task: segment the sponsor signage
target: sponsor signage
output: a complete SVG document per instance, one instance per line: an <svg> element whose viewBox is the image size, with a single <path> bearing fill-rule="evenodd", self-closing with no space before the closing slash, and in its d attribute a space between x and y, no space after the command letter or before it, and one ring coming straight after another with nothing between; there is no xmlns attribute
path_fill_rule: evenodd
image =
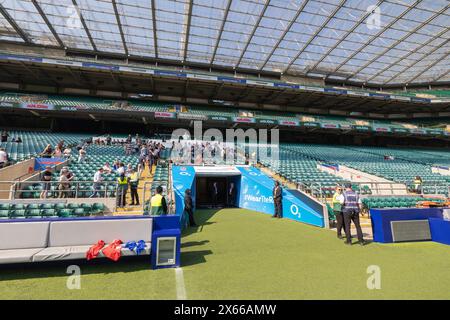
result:
<svg viewBox="0 0 450 320"><path fill-rule="evenodd" d="M442 135L445 133L441 130L427 130L428 134L435 135Z"/></svg>
<svg viewBox="0 0 450 320"><path fill-rule="evenodd" d="M370 126L358 125L353 125L353 127L352 125L353 129L360 131L369 131L371 130Z"/></svg>
<svg viewBox="0 0 450 320"><path fill-rule="evenodd" d="M198 120L208 120L208 117L205 115L196 114L190 113L178 113L178 119Z"/></svg>
<svg viewBox="0 0 450 320"><path fill-rule="evenodd" d="M321 123L321 126L322 128L335 129L339 128L339 125L338 124L326 123Z"/></svg>
<svg viewBox="0 0 450 320"><path fill-rule="evenodd" d="M405 128L393 128L393 130L392 128L393 132L398 133L409 133L409 130Z"/></svg>
<svg viewBox="0 0 450 320"><path fill-rule="evenodd" d="M237 175L241 175L241 172L234 166L210 166L212 167L204 166L195 166L194 169L196 176L222 176Z"/></svg>
<svg viewBox="0 0 450 320"><path fill-rule="evenodd" d="M167 118L172 119L176 118L176 113L168 112L155 112L155 118Z"/></svg>
<svg viewBox="0 0 450 320"><path fill-rule="evenodd" d="M209 119L213 121L231 121L231 118L230 117L222 116L209 116Z"/></svg>
<svg viewBox="0 0 450 320"><path fill-rule="evenodd" d="M212 76L201 74L196 74L188 73L187 76L187 78L197 79L204 80L217 81L217 77L216 76Z"/></svg>
<svg viewBox="0 0 450 320"><path fill-rule="evenodd" d="M372 97L382 99L390 99L390 95L378 93L369 93L369 96Z"/></svg>
<svg viewBox="0 0 450 320"><path fill-rule="evenodd" d="M328 93L341 94L347 94L347 91L346 90L331 88L325 88L324 91Z"/></svg>
<svg viewBox="0 0 450 320"><path fill-rule="evenodd" d="M242 84L246 83L246 80L244 79L234 78L230 77L218 76L217 79L219 81L227 82L232 83L237 83Z"/></svg>
<svg viewBox="0 0 450 320"><path fill-rule="evenodd" d="M18 104L11 102L2 101L1 103L0 101L0 107L14 107Z"/></svg>
<svg viewBox="0 0 450 320"><path fill-rule="evenodd" d="M410 97L402 96L395 95L391 96L391 100L392 99L403 101L410 101Z"/></svg>
<svg viewBox="0 0 450 320"><path fill-rule="evenodd" d="M137 73L154 74L154 70L142 68L134 67L119 66L119 70L123 72Z"/></svg>
<svg viewBox="0 0 450 320"><path fill-rule="evenodd" d="M270 86L272 86L270 87L274 86L274 83L272 82L257 80L246 80L246 83L252 85Z"/></svg>
<svg viewBox="0 0 450 320"><path fill-rule="evenodd" d="M410 129L410 132L414 134L424 135L427 134L427 131L423 129Z"/></svg>
<svg viewBox="0 0 450 320"><path fill-rule="evenodd" d="M288 126L299 126L299 122L295 120L280 120L277 122L281 125Z"/></svg>
<svg viewBox="0 0 450 320"><path fill-rule="evenodd" d="M82 65L84 67L100 69L105 70L119 70L119 66L115 66L102 64L96 63L87 62L83 62Z"/></svg>
<svg viewBox="0 0 450 320"><path fill-rule="evenodd" d="M391 132L391 128L385 127L374 127L374 131L379 132Z"/></svg>
<svg viewBox="0 0 450 320"><path fill-rule="evenodd" d="M319 127L319 123L313 122L302 122L301 125L307 127Z"/></svg>
<svg viewBox="0 0 450 320"><path fill-rule="evenodd" d="M53 104L37 103L20 103L19 106L21 108L37 110L54 110L55 108Z"/></svg>
<svg viewBox="0 0 450 320"><path fill-rule="evenodd" d="M274 120L268 119L257 119L258 124L259 123L266 124L276 124L278 123Z"/></svg>
<svg viewBox="0 0 450 320"><path fill-rule="evenodd" d="M416 97L410 97L410 101L412 102L421 103L430 103L431 101L431 99Z"/></svg>
<svg viewBox="0 0 450 320"><path fill-rule="evenodd" d="M234 122L239 123L254 123L256 122L255 118L241 117L234 117L233 120Z"/></svg>
<svg viewBox="0 0 450 320"><path fill-rule="evenodd" d="M67 60L63 60L49 59L43 58L42 61L43 63L50 64L62 65L71 66L76 66L80 67L82 66L82 62L72 61Z"/></svg>
<svg viewBox="0 0 450 320"><path fill-rule="evenodd" d="M313 87L307 86L306 85L305 90L320 92L324 92L324 88L317 87Z"/></svg>
<svg viewBox="0 0 450 320"><path fill-rule="evenodd" d="M369 93L356 91L347 90L347 95L359 96L363 96L368 97L369 95Z"/></svg>
<svg viewBox="0 0 450 320"><path fill-rule="evenodd" d="M342 124L341 123L340 128L346 130L351 130L352 128L353 127L349 124Z"/></svg>
<svg viewBox="0 0 450 320"><path fill-rule="evenodd" d="M187 77L186 73L174 71L162 70L155 70L154 73L155 75L164 76L170 76L183 77Z"/></svg>
<svg viewBox="0 0 450 320"><path fill-rule="evenodd" d="M285 83L274 83L275 88L276 87L289 88L294 89L298 89L299 87L298 85Z"/></svg>

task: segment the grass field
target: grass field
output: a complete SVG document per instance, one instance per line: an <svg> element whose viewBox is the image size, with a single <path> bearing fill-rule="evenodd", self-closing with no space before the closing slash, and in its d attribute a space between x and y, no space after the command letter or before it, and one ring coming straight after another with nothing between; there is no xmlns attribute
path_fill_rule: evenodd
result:
<svg viewBox="0 0 450 320"><path fill-rule="evenodd" d="M186 299L450 299L450 246L427 242L382 245L373 242L363 247L357 245L345 246L342 240L338 240L333 232L287 220L271 219L269 215L240 209L229 209L216 211L204 210L195 212L200 227L187 229L182 239L182 269ZM176 299L183 281L177 281L175 269L151 271L147 257L115 263L104 261L93 265L84 263L80 265L82 274L80 290L69 290L66 286L67 277L66 266L73 263L46 265L30 265L0 268L0 291L2 299ZM369 265L378 265L381 271L381 290L368 290L366 283L368 278L367 269Z"/></svg>

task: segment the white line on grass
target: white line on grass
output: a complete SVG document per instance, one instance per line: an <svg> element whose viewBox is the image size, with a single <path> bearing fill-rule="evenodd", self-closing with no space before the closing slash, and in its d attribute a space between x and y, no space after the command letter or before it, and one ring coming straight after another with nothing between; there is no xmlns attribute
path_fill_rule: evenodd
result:
<svg viewBox="0 0 450 320"><path fill-rule="evenodd" d="M175 269L176 283L176 287L177 299L180 300L185 300L187 299L184 281L183 271L182 268L178 268L180 267L176 268Z"/></svg>

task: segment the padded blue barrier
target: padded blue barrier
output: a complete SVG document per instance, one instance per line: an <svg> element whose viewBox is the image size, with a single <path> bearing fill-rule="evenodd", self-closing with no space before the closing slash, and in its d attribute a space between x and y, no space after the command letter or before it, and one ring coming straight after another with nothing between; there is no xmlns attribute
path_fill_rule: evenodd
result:
<svg viewBox="0 0 450 320"><path fill-rule="evenodd" d="M442 219L442 208L406 208L404 209L371 209L370 211L372 226L373 236L374 242L388 243L392 243L393 241L391 230L391 221L414 220L426 220L430 218L437 218Z"/></svg>
<svg viewBox="0 0 450 320"><path fill-rule="evenodd" d="M195 203L195 189L194 185L195 177L195 171L193 166L173 166L172 169L173 184L173 188L175 196L176 214L177 216L181 217L184 210L184 194L186 189L191 189L191 194L194 205Z"/></svg>
<svg viewBox="0 0 450 320"><path fill-rule="evenodd" d="M273 215L274 213L274 207L272 191L274 186L274 180L269 177L258 169L253 167L237 167L241 172L241 178L239 202L239 207ZM283 194L282 207L283 217L320 227L325 227L324 208L305 196L303 199L302 194L295 190L289 190L283 189Z"/></svg>
<svg viewBox="0 0 450 320"><path fill-rule="evenodd" d="M450 245L450 220L446 220L437 218L429 218L430 229L432 241L438 242L444 244Z"/></svg>

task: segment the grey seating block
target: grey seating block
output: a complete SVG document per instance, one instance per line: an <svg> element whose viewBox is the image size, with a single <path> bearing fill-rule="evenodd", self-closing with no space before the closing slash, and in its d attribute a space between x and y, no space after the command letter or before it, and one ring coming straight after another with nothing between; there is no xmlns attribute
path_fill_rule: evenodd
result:
<svg viewBox="0 0 450 320"><path fill-rule="evenodd" d="M32 222L16 222L0 223L0 250L19 249L42 248L47 246L47 242L50 222Z"/></svg>
<svg viewBox="0 0 450 320"><path fill-rule="evenodd" d="M51 261L60 260L73 260L86 259L86 253L91 246L82 245L84 246L72 246L52 247L46 248L33 256L33 262ZM126 248L122 248L121 252L122 256L132 256L137 254ZM152 243L148 242L144 251L141 252L140 255L150 255L151 249L151 244ZM104 258L104 255L100 252L97 258Z"/></svg>
<svg viewBox="0 0 450 320"><path fill-rule="evenodd" d="M34 248L32 249L20 249L4 250L0 250L0 264L25 263L32 262L32 256L44 249L42 248Z"/></svg>
<svg viewBox="0 0 450 320"><path fill-rule="evenodd" d="M116 239L122 240L123 242L143 240L146 242L151 242L152 226L152 219L114 219L108 220L56 221L51 223L50 227L48 247L55 247L91 246L101 240L105 241L107 244Z"/></svg>

